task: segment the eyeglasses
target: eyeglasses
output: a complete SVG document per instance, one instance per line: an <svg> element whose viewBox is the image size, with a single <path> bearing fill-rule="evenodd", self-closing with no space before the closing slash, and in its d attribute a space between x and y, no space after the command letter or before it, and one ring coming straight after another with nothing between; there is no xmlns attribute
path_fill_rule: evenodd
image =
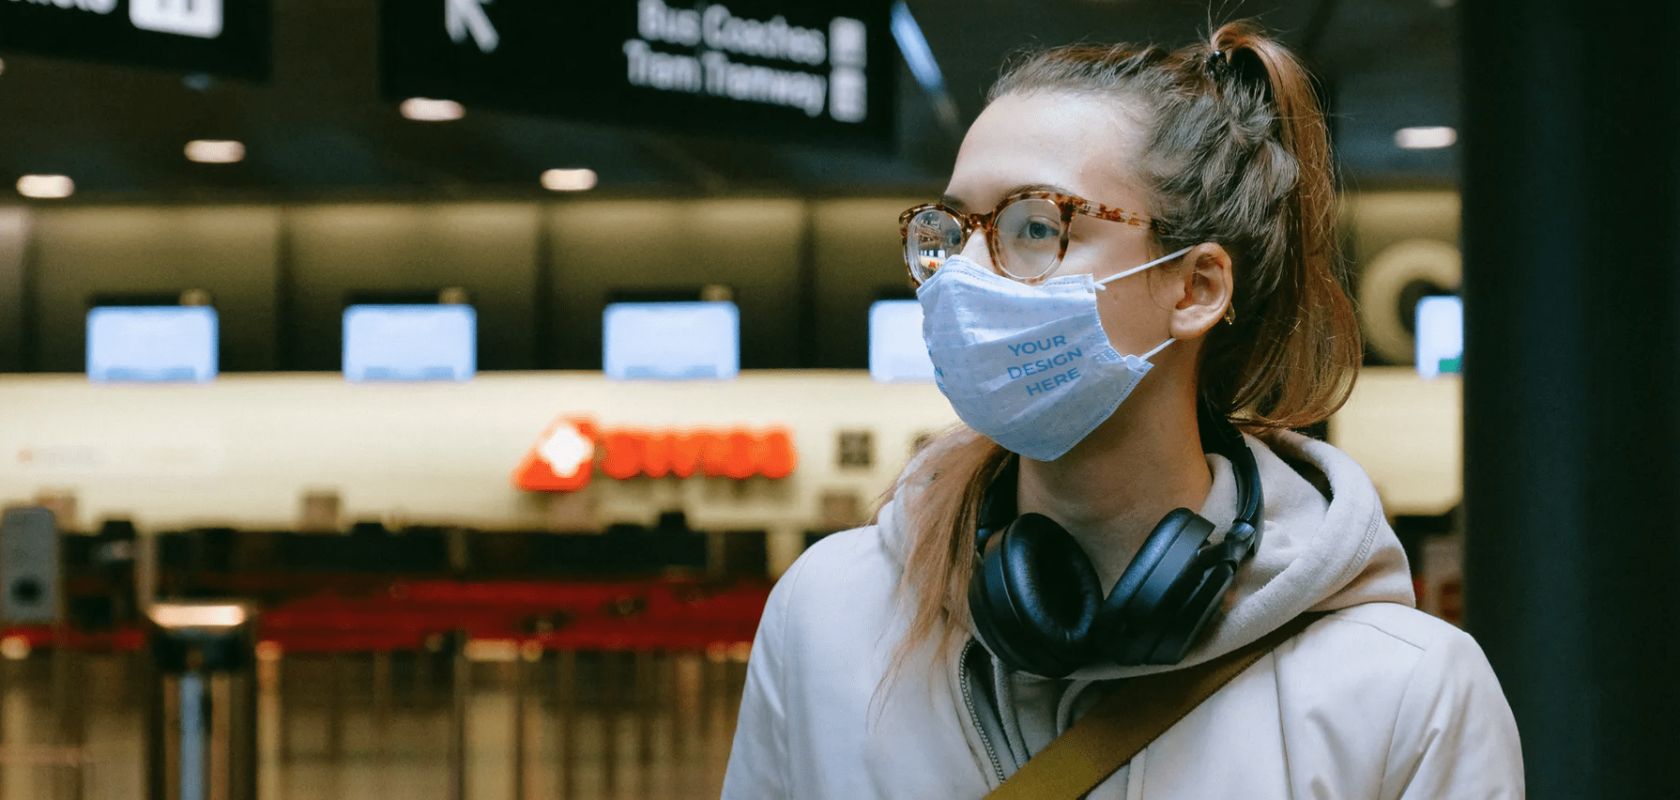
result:
<svg viewBox="0 0 1680 800"><path fill-rule="evenodd" d="M932 277L950 256L959 252L977 227L985 232L992 263L1006 275L1019 281L1034 282L1051 274L1065 256L1072 219L1075 213L1154 230L1159 226L1150 218L1069 195L1046 191L1027 191L1006 196L992 212L984 214L965 214L938 203L914 206L899 215L906 265L913 283L919 285Z"/></svg>

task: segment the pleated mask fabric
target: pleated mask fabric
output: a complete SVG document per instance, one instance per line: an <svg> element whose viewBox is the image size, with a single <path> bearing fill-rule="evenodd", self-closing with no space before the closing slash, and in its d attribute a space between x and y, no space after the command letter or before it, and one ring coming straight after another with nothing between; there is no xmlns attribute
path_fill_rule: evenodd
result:
<svg viewBox="0 0 1680 800"><path fill-rule="evenodd" d="M1148 359L1172 342L1172 338L1144 355L1122 355L1113 348L1101 324L1096 305L1100 284L1088 274L1058 276L1033 286L1002 276L961 255L951 257L916 292L924 313L923 334L935 371L936 384L966 425L1011 451L1044 462L1061 457L1118 409L1122 402L1152 366ZM1103 283L1131 275L1183 254L1186 250L1104 279Z"/></svg>

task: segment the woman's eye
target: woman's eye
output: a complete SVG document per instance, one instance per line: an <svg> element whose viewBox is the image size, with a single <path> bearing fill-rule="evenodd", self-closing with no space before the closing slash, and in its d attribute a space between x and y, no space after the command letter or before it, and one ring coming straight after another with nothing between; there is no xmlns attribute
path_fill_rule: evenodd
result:
<svg viewBox="0 0 1680 800"><path fill-rule="evenodd" d="M1027 221L1023 226L1021 231L1023 238L1036 240L1053 239L1060 238L1060 227L1053 222L1045 220L1033 219Z"/></svg>

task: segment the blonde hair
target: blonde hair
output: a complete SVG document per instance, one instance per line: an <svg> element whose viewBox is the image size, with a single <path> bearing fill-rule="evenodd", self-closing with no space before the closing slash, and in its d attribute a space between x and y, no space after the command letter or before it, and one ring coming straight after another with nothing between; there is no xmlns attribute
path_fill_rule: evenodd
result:
<svg viewBox="0 0 1680 800"><path fill-rule="evenodd" d="M1245 22L1224 24L1208 41L1170 52L1158 47L1072 46L1040 51L1008 69L992 89L990 99L1025 93L1067 93L1107 97L1141 112L1148 133L1135 176L1152 201L1164 252L1210 241L1224 246L1233 261L1235 322L1215 327L1204 340L1197 372L1199 399L1234 422L1257 432L1303 427L1324 421L1347 400L1363 350L1334 235L1334 196L1326 126L1306 70L1285 47ZM1008 453L991 441L961 426L944 435L890 493L915 492L906 509L910 543L900 589L911 609L908 629L896 652L889 681L912 654L930 643L945 655L968 620L967 588L975 567L975 528L983 495Z"/></svg>

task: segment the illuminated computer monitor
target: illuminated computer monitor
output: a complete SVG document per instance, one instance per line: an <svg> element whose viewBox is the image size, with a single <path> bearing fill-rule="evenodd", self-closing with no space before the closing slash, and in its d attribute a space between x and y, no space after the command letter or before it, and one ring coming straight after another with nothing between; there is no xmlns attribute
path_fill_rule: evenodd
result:
<svg viewBox="0 0 1680 800"><path fill-rule="evenodd" d="M695 301L691 302L636 302L608 303L603 316L603 366L606 376L613 379L732 379L738 374L740 342L738 307L731 301Z"/></svg>
<svg viewBox="0 0 1680 800"><path fill-rule="evenodd" d="M343 319L343 372L348 381L465 381L474 376L476 369L476 313L472 306L463 304L356 304L346 308Z"/></svg>
<svg viewBox="0 0 1680 800"><path fill-rule="evenodd" d="M1462 300L1455 296L1429 296L1423 298L1416 307L1415 342L1416 370L1424 378L1434 378L1443 373L1461 373L1464 341Z"/></svg>
<svg viewBox="0 0 1680 800"><path fill-rule="evenodd" d="M89 310L87 317L87 375L93 381L211 381L218 373L218 318L214 308L207 306L97 306Z"/></svg>
<svg viewBox="0 0 1680 800"><path fill-rule="evenodd" d="M934 368L927 351L922 332L923 312L918 301L911 299L878 300L871 305L869 313L869 370L873 379L882 383L905 382L933 382Z"/></svg>

